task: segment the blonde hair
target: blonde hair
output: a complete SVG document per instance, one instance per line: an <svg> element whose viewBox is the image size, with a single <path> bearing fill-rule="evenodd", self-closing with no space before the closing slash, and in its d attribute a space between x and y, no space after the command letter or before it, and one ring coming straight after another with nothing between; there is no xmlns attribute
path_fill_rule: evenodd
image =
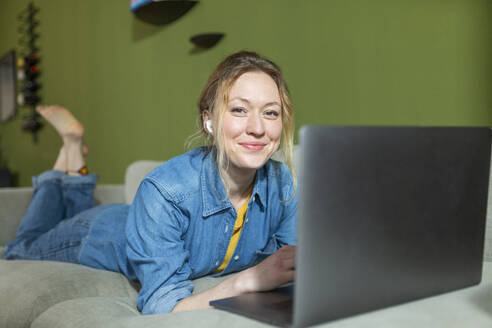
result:
<svg viewBox="0 0 492 328"><path fill-rule="evenodd" d="M243 74L249 72L263 72L270 76L276 84L278 88L281 103L282 127L282 133L280 145L280 149L286 164L290 170L294 185L294 191L289 201L294 196L297 185L297 181L293 166L293 153L294 119L293 106L288 88L281 71L279 67L271 61L262 57L255 52L245 51L241 51L230 55L223 60L216 68L209 78L202 91L198 102L199 116L199 131L192 136L189 141L190 142L198 136L202 136L209 147L215 146L217 152L216 159L221 177L223 170L227 169L229 162L224 150L224 139L222 125L222 119L227 107L229 92L236 80ZM203 128L204 113L207 111L216 117L214 124L215 138ZM224 183L227 192L229 191L226 180Z"/></svg>

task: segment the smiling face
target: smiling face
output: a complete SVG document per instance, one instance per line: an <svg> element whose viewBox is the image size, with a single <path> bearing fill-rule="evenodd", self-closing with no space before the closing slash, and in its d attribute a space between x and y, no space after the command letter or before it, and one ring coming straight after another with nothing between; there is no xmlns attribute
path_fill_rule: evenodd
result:
<svg viewBox="0 0 492 328"><path fill-rule="evenodd" d="M236 170L255 170L263 166L279 147L282 131L282 115L281 102L277 85L270 76L263 72L254 71L242 74L234 83L229 92L228 99L221 123L224 150L231 166Z"/></svg>

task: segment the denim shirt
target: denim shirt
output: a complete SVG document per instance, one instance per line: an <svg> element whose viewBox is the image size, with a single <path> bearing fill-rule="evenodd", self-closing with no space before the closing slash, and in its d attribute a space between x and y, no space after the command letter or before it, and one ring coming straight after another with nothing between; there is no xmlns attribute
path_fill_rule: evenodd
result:
<svg viewBox="0 0 492 328"><path fill-rule="evenodd" d="M137 305L142 314L169 313L181 299L191 296L193 291L192 279L211 274L223 261L232 233L237 214L235 209L227 197L215 160L215 151L209 152L204 148L197 148L170 160L152 171L142 182L130 208L126 229L128 260L142 286L138 296ZM252 195L249 201L246 217L236 249L229 263L223 271L212 276L219 276L244 269L253 266L284 245L296 245L297 195L293 197L294 189L290 173L286 165L270 159L263 167L257 170Z"/></svg>

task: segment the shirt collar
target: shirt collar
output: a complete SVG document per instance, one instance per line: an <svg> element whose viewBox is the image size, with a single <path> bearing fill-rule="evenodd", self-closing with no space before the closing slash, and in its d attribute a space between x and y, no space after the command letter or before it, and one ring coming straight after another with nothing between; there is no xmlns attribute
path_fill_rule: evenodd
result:
<svg viewBox="0 0 492 328"><path fill-rule="evenodd" d="M228 208L233 207L227 196L218 168L216 160L216 153L215 148L207 153L204 158L201 173L201 184L203 217L207 217ZM268 163L258 170L255 177L255 182L250 200L250 203L257 202L264 209L267 191L267 179L266 166Z"/></svg>

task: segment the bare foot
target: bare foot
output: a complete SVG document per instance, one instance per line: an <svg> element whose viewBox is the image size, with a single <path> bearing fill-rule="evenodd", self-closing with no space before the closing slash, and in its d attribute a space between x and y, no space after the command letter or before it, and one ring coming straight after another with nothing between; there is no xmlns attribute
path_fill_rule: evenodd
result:
<svg viewBox="0 0 492 328"><path fill-rule="evenodd" d="M56 105L52 105L48 106L40 106L36 107L36 111L56 129L62 138L64 144L60 152L59 159L55 164L56 169L64 167L69 174L73 173L75 174L80 169L85 166L83 155L88 153L88 147L82 144L82 139L84 132L84 127L66 108Z"/></svg>
<svg viewBox="0 0 492 328"><path fill-rule="evenodd" d="M53 126L64 140L67 137L78 139L82 139L84 132L84 128L82 124L65 108L57 105L50 105L48 106L37 106L36 111Z"/></svg>

